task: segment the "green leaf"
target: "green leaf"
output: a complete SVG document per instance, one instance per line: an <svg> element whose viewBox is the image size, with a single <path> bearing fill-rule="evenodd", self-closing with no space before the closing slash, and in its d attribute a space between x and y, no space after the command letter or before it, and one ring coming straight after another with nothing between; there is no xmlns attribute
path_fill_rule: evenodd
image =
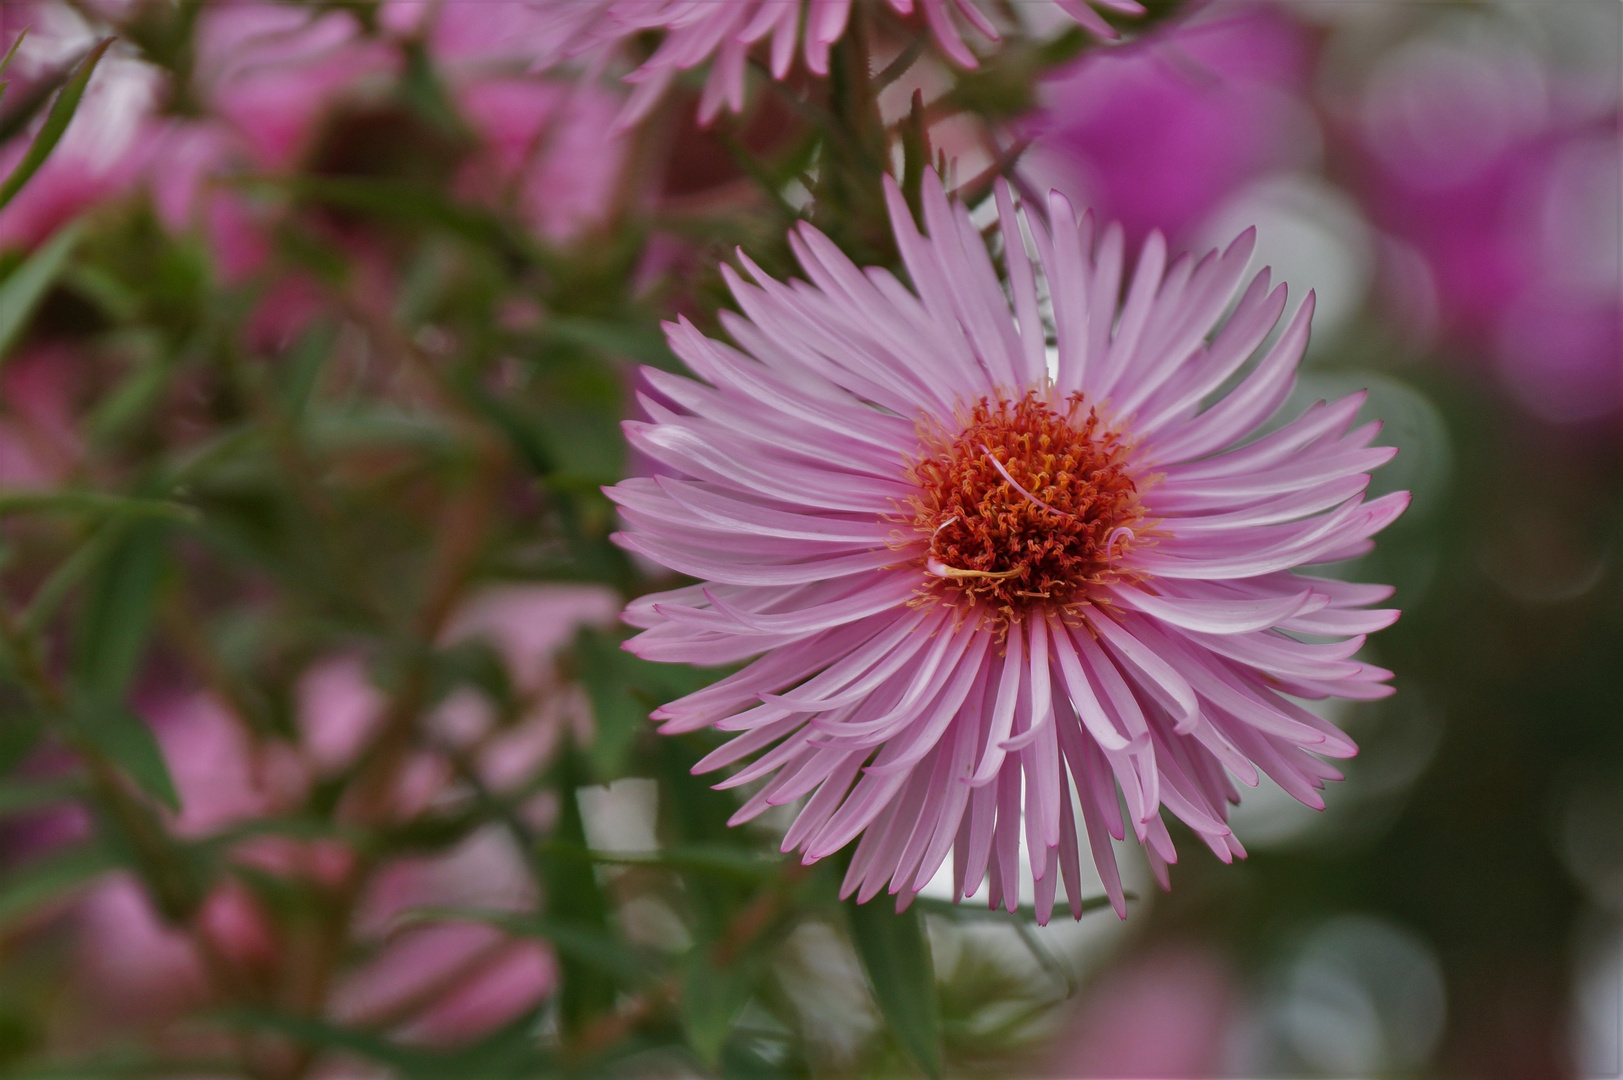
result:
<svg viewBox="0 0 1623 1080"><path fill-rule="evenodd" d="M717 844L697 844L664 849L656 853L634 854L583 849L568 849L561 845L549 845L547 851L597 864L630 866L715 875L753 882L775 876L785 864L784 858L765 855L737 847Z"/></svg>
<svg viewBox="0 0 1623 1080"><path fill-rule="evenodd" d="M547 450L557 476L553 477L553 483L594 490L617 480L624 474L625 443L619 424L621 418L617 402L611 405L600 402L559 397L534 410L533 417L536 429Z"/></svg>
<svg viewBox="0 0 1623 1080"><path fill-rule="evenodd" d="M610 933L607 901L593 871L573 859L543 850L538 856L546 900L546 917L560 924L578 927L607 937ZM593 1017L612 1010L615 998L615 984L598 966L583 963L569 954L560 954L561 984L558 996L559 1015L564 1031L571 1035L581 1030ZM587 845L576 789L584 782L584 764L572 745L560 754L550 776L560 796L560 816L553 835L560 844L584 849Z"/></svg>
<svg viewBox="0 0 1623 1080"><path fill-rule="evenodd" d="M72 669L71 722L78 734L128 773L143 791L177 811L180 802L159 746L144 721L128 709L122 701L145 649L167 558L167 532L161 523L147 521L129 529L92 576L78 625Z"/></svg>
<svg viewBox="0 0 1623 1080"><path fill-rule="evenodd" d="M160 523L145 522L129 530L92 577L79 623L73 670L75 691L85 700L121 700L144 650L167 556L167 533Z"/></svg>
<svg viewBox="0 0 1623 1080"><path fill-rule="evenodd" d="M249 182L253 186L265 185L292 189L293 193L323 204L371 215L383 221L412 226L435 228L459 235L473 243L509 254L521 254L518 238L505 229L498 218L486 212L456 204L434 188L410 181L379 178L306 176L290 180L282 179Z"/></svg>
<svg viewBox="0 0 1623 1080"><path fill-rule="evenodd" d="M107 38L92 47L75 69L48 112L45 121L30 147L16 168L0 187L0 207L4 207L39 169L60 140L78 108L94 68L112 43L113 38Z"/></svg>
<svg viewBox="0 0 1623 1080"><path fill-rule="evenodd" d="M216 1014L216 1018L229 1027L277 1032L306 1047L343 1052L391 1066L409 1075L417 1058L412 1048L398 1045L371 1033L344 1028L318 1019L259 1009L245 1008L228 1010Z"/></svg>
<svg viewBox="0 0 1623 1080"><path fill-rule="evenodd" d="M0 491L0 516L22 512L55 512L88 514L103 517L145 517L192 523L200 521L202 516L195 508L165 500L122 496L93 491L56 489L52 490Z"/></svg>
<svg viewBox="0 0 1623 1080"><path fill-rule="evenodd" d="M22 761L38 742L45 729L45 718L29 704L18 686L0 683L0 774L8 773ZM0 662L0 672L4 672L4 664Z"/></svg>
<svg viewBox="0 0 1623 1080"><path fill-rule="evenodd" d="M111 852L97 845L86 845L43 857L0 879L0 929L5 929L42 906L69 894L118 866L118 861Z"/></svg>
<svg viewBox="0 0 1623 1080"><path fill-rule="evenodd" d="M213 1018L229 1027L278 1033L305 1047L366 1059L388 1067L390 1075L417 1080L542 1080L555 1075L546 1051L538 1046L530 1029L534 1018L525 1016L476 1044L448 1052L419 1045L397 1043L375 1033L343 1027L324 1020L264 1009L244 1008L216 1012Z"/></svg>
<svg viewBox="0 0 1623 1080"><path fill-rule="evenodd" d="M546 322L546 331L555 339L596 351L611 357L626 358L671 371L682 370L681 362L670 349L663 333L630 319L615 320L577 316L561 316Z"/></svg>
<svg viewBox="0 0 1623 1080"><path fill-rule="evenodd" d="M277 363L276 370L280 379L280 397L289 417L297 418L302 416L329 358L338 336L338 327L328 320L317 320L300 336L286 355Z"/></svg>
<svg viewBox="0 0 1623 1080"><path fill-rule="evenodd" d="M120 703L105 700L99 701L82 701L75 709L73 725L79 735L128 773L142 791L178 813L181 807L180 799L159 744L144 720Z"/></svg>
<svg viewBox="0 0 1623 1080"><path fill-rule="evenodd" d="M713 961L709 949L700 947L690 954L682 972L681 1012L684 1031L695 1054L708 1065L713 1066L718 1063L738 1015L749 999L756 981L765 966L759 953L751 952L721 967Z"/></svg>
<svg viewBox="0 0 1623 1080"><path fill-rule="evenodd" d="M0 282L0 367L27 326L37 306L62 270L82 234L82 226L74 225L62 229Z"/></svg>
<svg viewBox="0 0 1623 1080"><path fill-rule="evenodd" d="M6 72L28 34L30 28L25 26L18 34L12 45L0 63L0 77ZM0 81L0 93L3 93L6 83Z"/></svg>
<svg viewBox="0 0 1623 1080"><path fill-rule="evenodd" d="M879 901L865 904L846 902L851 936L870 983L874 998L898 1043L930 1078L941 1076L941 1040L939 1010L933 968L922 922L917 911L912 908L898 914L883 896Z"/></svg>
<svg viewBox="0 0 1623 1080"><path fill-rule="evenodd" d="M93 572L116 547L128 528L129 520L116 518L105 523L55 568L35 591L21 619L24 632L34 634L41 633L54 616L59 606L80 581Z"/></svg>
<svg viewBox="0 0 1623 1080"><path fill-rule="evenodd" d="M76 798L85 793L85 785L80 781L72 779L34 782L14 780L0 781L0 818L12 815L30 812L66 800Z"/></svg>
<svg viewBox="0 0 1623 1080"><path fill-rule="evenodd" d="M594 717L594 739L588 755L596 776L606 780L619 776L636 735L647 728L650 711L663 703L703 687L713 677L681 665L657 664L637 658L623 649L617 636L587 628L577 637L574 654L579 678L587 690Z"/></svg>

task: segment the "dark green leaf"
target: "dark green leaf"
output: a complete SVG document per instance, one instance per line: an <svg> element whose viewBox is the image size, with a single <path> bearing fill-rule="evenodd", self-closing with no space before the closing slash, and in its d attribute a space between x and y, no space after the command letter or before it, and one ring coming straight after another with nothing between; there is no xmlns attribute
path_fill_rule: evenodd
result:
<svg viewBox="0 0 1623 1080"><path fill-rule="evenodd" d="M695 1054L706 1064L714 1066L719 1060L737 1016L749 999L752 989L764 966L759 955L747 955L721 967L712 960L709 948L695 948L689 957L682 973L681 1012L684 1030Z"/></svg>
<svg viewBox="0 0 1623 1080"><path fill-rule="evenodd" d="M82 782L74 779L48 781L35 781L7 780L0 783L0 817L30 812L66 800L76 798L84 793L85 787Z"/></svg>
<svg viewBox="0 0 1623 1080"><path fill-rule="evenodd" d="M558 475L552 483L582 488L593 489L615 482L623 475L625 445L621 432L618 402L609 403L561 398L534 410L535 425Z"/></svg>
<svg viewBox="0 0 1623 1080"><path fill-rule="evenodd" d="M639 659L624 650L616 636L589 628L578 636L574 653L579 677L590 697L595 725L590 757L595 774L603 780L615 778L624 767L626 756L638 733L646 729L650 712L659 705L703 686L711 677L682 665L658 664Z"/></svg>
<svg viewBox="0 0 1623 1080"><path fill-rule="evenodd" d="M23 42L28 34L29 28L25 26L18 34L3 59L0 59L0 77L5 74ZM4 90L6 84L0 81L0 93Z"/></svg>
<svg viewBox="0 0 1623 1080"><path fill-rule="evenodd" d="M783 858L759 854L739 847L716 844L670 848L647 854L631 854L581 849L567 849L560 845L549 845L548 851L590 863L642 867L718 875L748 881L756 881L776 875L784 865Z"/></svg>
<svg viewBox="0 0 1623 1080"><path fill-rule="evenodd" d="M577 860L543 850L538 855L545 894L546 917L558 923L609 936L608 903L592 869ZM611 1010L615 999L615 984L599 967L583 963L568 954L560 955L562 982L558 995L560 1019L567 1034L578 1032L592 1017ZM574 747L567 747L559 756L550 776L560 796L560 817L553 835L560 844L584 849L586 845L583 819L575 793L585 780L583 763Z"/></svg>
<svg viewBox="0 0 1623 1080"><path fill-rule="evenodd" d="M458 205L433 188L407 181L377 178L341 177L304 177L294 181L277 180L277 186L290 185L295 193L324 204L367 214L384 221L407 225L437 228L460 235L474 243L515 254L517 242L493 215Z"/></svg>
<svg viewBox="0 0 1623 1080"><path fill-rule="evenodd" d="M75 692L85 701L121 701L145 647L167 555L167 532L161 524L147 521L129 530L91 578L78 629L73 669Z"/></svg>
<svg viewBox="0 0 1623 1080"><path fill-rule="evenodd" d="M177 812L180 808L180 799L159 744L144 720L116 700L86 700L76 707L73 723L78 734L126 772L143 792Z"/></svg>
<svg viewBox="0 0 1623 1080"><path fill-rule="evenodd" d="M529 1029L533 1019L526 1015L475 1045L448 1052L398 1043L371 1032L342 1027L324 1020L261 1009L234 1009L214 1014L217 1020L233 1028L275 1032L309 1048L365 1059L389 1067L392 1075L418 1080L540 1080L555 1075L543 1050L537 1047Z"/></svg>
<svg viewBox="0 0 1623 1080"><path fill-rule="evenodd" d="M29 323L37 306L62 270L82 234L82 226L74 225L62 229L18 266L0 284L0 367Z"/></svg>
<svg viewBox="0 0 1623 1080"><path fill-rule="evenodd" d="M26 154L0 187L0 207L4 207L37 171L60 140L77 109L92 73L113 39L107 38L95 45L79 63L48 112L45 121Z"/></svg>
<svg viewBox="0 0 1623 1080"><path fill-rule="evenodd" d="M121 496L92 491L55 489L57 490L13 491L0 493L0 516L21 512L53 512L88 514L104 517L136 517L155 518L192 523L199 521L201 516L195 508L164 500Z"/></svg>
<svg viewBox="0 0 1623 1080"><path fill-rule="evenodd" d="M898 1043L929 1077L939 1077L941 1070L940 1023L933 968L921 919L914 907L898 914L883 895L873 903L846 903L852 940L866 972L874 998Z"/></svg>
<svg viewBox="0 0 1623 1080"><path fill-rule="evenodd" d="M276 368L281 381L280 390L283 406L291 419L302 415L330 355L337 337L337 327L330 322L320 319L303 333Z"/></svg>
<svg viewBox="0 0 1623 1080"><path fill-rule="evenodd" d="M599 319L582 316L566 316L553 319L546 324L547 331L556 339L599 352L609 357L629 359L669 370L681 370L681 363L669 347L663 334L654 328L638 324L630 319L620 320Z"/></svg>
<svg viewBox="0 0 1623 1080"><path fill-rule="evenodd" d="M129 518L108 521L58 565L35 591L22 618L23 632L36 634L42 632L71 590L96 569L117 547L129 524Z"/></svg>
<svg viewBox="0 0 1623 1080"><path fill-rule="evenodd" d="M256 1009L236 1009L217 1014L217 1019L231 1027L275 1031L307 1047L347 1053L394 1067L404 1072L408 1071L416 1056L412 1048L401 1046L371 1033L344 1028L318 1019Z"/></svg>
<svg viewBox="0 0 1623 1080"><path fill-rule="evenodd" d="M16 684L0 681L0 774L8 773L29 754L45 730L44 717L31 706L26 696ZM5 666L0 662L0 674L4 674Z"/></svg>
<svg viewBox="0 0 1623 1080"><path fill-rule="evenodd" d="M29 864L0 880L0 929L4 929L43 905L63 897L118 866L117 861L109 851L93 844L50 855Z"/></svg>

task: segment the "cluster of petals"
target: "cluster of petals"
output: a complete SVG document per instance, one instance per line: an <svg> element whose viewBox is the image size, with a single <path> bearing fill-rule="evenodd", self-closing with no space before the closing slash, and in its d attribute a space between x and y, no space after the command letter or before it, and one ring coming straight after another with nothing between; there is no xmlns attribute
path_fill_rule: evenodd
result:
<svg viewBox="0 0 1623 1080"><path fill-rule="evenodd" d="M1311 292L1276 334L1288 300L1264 268L1242 288L1254 238L1248 231L1222 252L1170 258L1162 236L1151 233L1129 274L1123 236L1050 194L1045 222L997 191L1006 288L978 231L931 176L924 187L922 234L894 183L886 182L894 231L911 288L885 269L858 269L824 235L804 224L789 239L808 280L780 283L739 255L748 279L723 268L741 314L719 314L736 347L705 336L685 321L667 327L672 347L701 381L649 370L648 421L627 424L629 440L661 469L608 490L627 524L621 545L702 583L636 599L623 617L641 630L626 646L648 660L745 666L654 713L667 734L713 728L737 735L698 763L696 772L743 764L718 786L759 785L733 819L739 824L776 805L800 804L782 846L813 862L857 841L843 889L864 902L887 887L902 907L952 858L955 896L970 897L986 882L993 905L1018 903L1023 845L1042 921L1052 912L1059 877L1079 914L1083 843L1119 913L1124 903L1112 840L1137 839L1163 886L1175 854L1161 808L1183 821L1225 862L1245 852L1227 824L1228 806L1263 773L1311 807L1355 744L1299 700L1385 697L1390 673L1354 658L1367 634L1392 623L1398 612L1371 608L1392 590L1293 572L1360 555L1408 503L1404 492L1365 501L1369 472L1394 452L1371 444L1379 425L1353 426L1363 395L1314 405L1283 427L1263 428L1289 396L1309 336ZM1118 431L1141 514L1137 536L1105 543L1114 570L1066 605L1035 600L1003 611L956 587L932 552L933 536L908 520L921 495L914 464L931 451L928 433L954 430L974 402L1081 400ZM987 498L1059 511L990 455L1006 482Z"/></svg>
<svg viewBox="0 0 1623 1080"><path fill-rule="evenodd" d="M723 4L708 0L601 0L596 4L561 2L558 17L565 33L575 36L574 52L601 51L647 31L664 35L652 55L625 78L636 87L620 119L625 126L644 118L680 73L710 63L698 114L702 123L712 121L724 104L734 113L742 110L749 54L756 45L766 41L772 77L782 80L790 71L799 42L807 70L817 75L828 75L831 47L846 33L854 0L740 0ZM960 19L987 40L999 40L999 29L974 0L915 0L885 0L898 15L921 14L942 51L956 63L973 69L978 61L959 28ZM1131 15L1145 10L1136 0L1051 0L1056 7L1097 36L1113 39L1118 34L1088 3Z"/></svg>

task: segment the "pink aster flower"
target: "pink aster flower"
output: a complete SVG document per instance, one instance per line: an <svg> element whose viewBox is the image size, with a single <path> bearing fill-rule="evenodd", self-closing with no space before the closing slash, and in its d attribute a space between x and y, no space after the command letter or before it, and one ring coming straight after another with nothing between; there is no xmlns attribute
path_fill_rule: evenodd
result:
<svg viewBox="0 0 1623 1080"><path fill-rule="evenodd" d="M1163 884L1175 853L1160 809L1186 822L1223 861L1245 853L1226 823L1227 806L1263 772L1309 806L1355 744L1295 699L1385 697L1389 672L1353 659L1366 634L1390 624L1397 612L1365 609L1391 590L1296 574L1292 568L1354 557L1407 505L1406 493L1363 501L1369 472L1394 452L1370 446L1378 425L1351 426L1363 396L1318 404L1276 431L1258 431L1287 398L1309 334L1311 293L1251 370L1245 367L1286 311L1286 293L1262 270L1234 301L1253 246L1249 231L1220 253L1168 260L1164 239L1151 233L1124 285L1124 233L1077 218L1063 196L1050 195L1047 226L998 193L1007 293L971 221L932 178L923 191L927 237L919 233L895 184L886 182L895 233L912 289L883 269L858 269L820 232L803 225L789 239L810 282L779 283L740 255L753 283L724 270L741 313L719 316L738 348L704 337L686 321L668 328L673 348L705 383L649 370L651 422L627 424L629 440L670 474L627 480L609 491L629 526L622 546L703 582L633 601L624 618L643 630L627 648L650 660L747 666L653 713L669 734L711 727L739 734L698 764L700 772L753 759L719 787L763 782L733 820L804 800L782 844L811 862L858 840L843 889L865 901L887 886L904 906L952 853L956 895L970 897L987 880L992 903L1017 904L1022 827L1042 921L1050 915L1060 875L1074 912L1081 910L1080 844L1084 838L1118 913L1124 904L1110 839L1131 829Z"/></svg>
<svg viewBox="0 0 1623 1080"><path fill-rule="evenodd" d="M602 0L597 17L582 24L579 5L563 5L590 49L610 46L646 31L663 31L664 37L654 54L626 78L637 86L620 121L630 125L645 116L679 73L711 61L699 109L700 122L710 122L724 103L734 112L742 110L748 53L756 44L769 40L769 65L774 79L788 76L799 41L807 69L818 75L829 74L830 48L845 34L853 0L740 0L726 4L707 0ZM960 31L957 18L991 41L999 40L999 30L976 0L917 0L917 6L942 51L952 60L968 69L978 64ZM1053 5L1097 36L1115 39L1117 33L1088 3L1126 14L1140 14L1145 9L1135 0L1053 0ZM895 13L906 16L915 12L915 0L886 0Z"/></svg>

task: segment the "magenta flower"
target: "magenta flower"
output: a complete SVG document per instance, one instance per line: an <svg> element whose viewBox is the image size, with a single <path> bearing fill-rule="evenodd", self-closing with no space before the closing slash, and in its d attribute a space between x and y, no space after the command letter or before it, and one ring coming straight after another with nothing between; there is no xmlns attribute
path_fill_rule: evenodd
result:
<svg viewBox="0 0 1623 1080"><path fill-rule="evenodd" d="M662 31L665 36L651 57L625 78L636 87L620 120L629 126L645 116L679 73L711 61L698 113L702 123L711 122L724 103L734 112L742 110L748 53L755 44L769 40L770 69L774 78L783 79L790 71L804 22L802 52L807 69L818 75L828 75L831 46L844 36L853 0L743 0L721 4L711 0L599 0L596 17L583 21L581 5L561 5L588 48L611 46L646 31ZM917 0L917 6L943 53L963 67L977 67L977 59L964 40L953 12L989 41L999 40L999 30L975 0ZM1135 0L1053 0L1053 5L1097 36L1114 39L1118 34L1088 3L1126 14L1140 14L1145 9ZM915 11L915 0L886 0L896 13L907 16Z"/></svg>
<svg viewBox="0 0 1623 1080"><path fill-rule="evenodd" d="M1045 108L1032 123L1037 139L1027 172L1040 173L1123 226L1135 244L1156 227L1177 240L1194 232L1222 203L1256 178L1302 165L1319 137L1303 98L1311 70L1311 42L1305 29L1276 7L1227 6L1207 8L1120 49L1089 52L1044 85Z"/></svg>
<svg viewBox="0 0 1623 1080"><path fill-rule="evenodd" d="M905 906L952 852L956 895L970 896L988 879L992 903L1017 904L1022 826L1042 921L1048 918L1061 874L1074 912L1081 902L1079 837L1084 837L1118 913L1125 909L1110 840L1130 826L1163 884L1175 851L1159 810L1165 805L1226 861L1245 852L1226 824L1226 806L1263 771L1309 806L1355 744L1293 698L1381 698L1389 672L1352 659L1366 634L1392 623L1395 610L1363 610L1392 590L1294 574L1293 567L1354 557L1406 507L1406 493L1363 501L1369 471L1394 452L1369 446L1379 426L1350 427L1362 395L1315 405L1290 424L1258 437L1258 429L1285 401L1308 337L1311 293L1249 375L1214 403L1286 311L1285 288L1258 273L1220 327L1252 252L1249 231L1221 253L1171 259L1158 232L1146 241L1122 302L1124 234L1077 218L1063 196L1049 196L1049 228L997 193L1012 306L975 227L932 178L923 191L928 237L919 234L895 184L886 181L895 233L913 289L882 269L859 270L818 231L802 225L790 240L811 283L779 284L741 256L753 284L724 269L742 315L720 314L738 349L705 337L685 321L667 328L673 348L706 383L649 370L651 422L627 424L630 442L673 474L627 480L609 491L629 526L620 544L703 583L634 600L624 618L642 630L626 647L647 659L720 665L755 658L738 672L654 712L668 734L710 727L740 734L698 763L701 771L754 759L719 787L765 781L732 819L742 823L771 806L804 801L782 844L813 862L859 838L843 888L864 902L887 885ZM1050 296L1058 357L1051 363L1043 296ZM1023 224L1040 258L1027 258Z"/></svg>

